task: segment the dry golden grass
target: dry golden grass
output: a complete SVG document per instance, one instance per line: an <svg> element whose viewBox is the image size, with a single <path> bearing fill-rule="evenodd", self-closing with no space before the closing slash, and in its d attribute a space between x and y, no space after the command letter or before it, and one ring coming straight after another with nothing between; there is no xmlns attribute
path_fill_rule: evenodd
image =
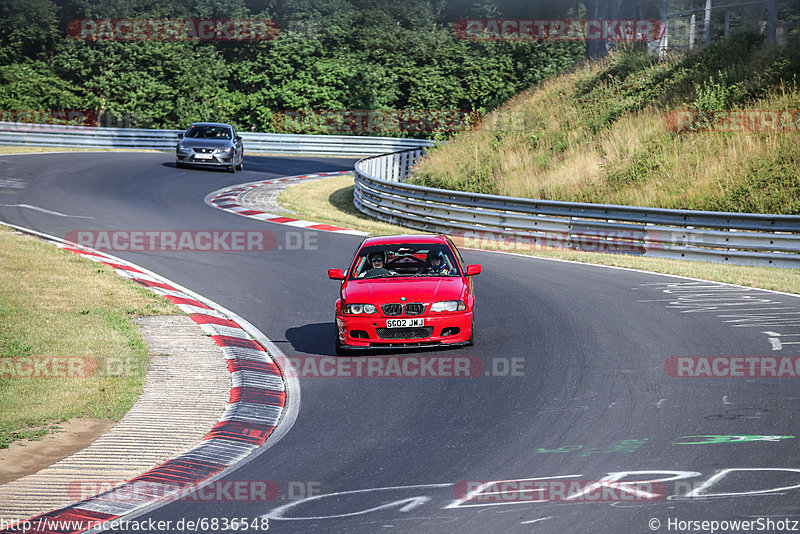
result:
<svg viewBox="0 0 800 534"><path fill-rule="evenodd" d="M292 211L300 217L315 221L324 221L329 224L341 227L369 232L373 235L389 235L406 232L406 228L375 220L358 211L353 204L354 175L348 174L340 176L300 183L287 188L279 194L278 201L281 206Z"/></svg>
<svg viewBox="0 0 800 534"><path fill-rule="evenodd" d="M520 94L489 115L476 129L457 135L450 143L434 150L418 164L413 182L437 187L532 198L687 209L755 210L763 203L766 208L778 206L791 212L799 208L787 197L796 186L781 184L783 197L752 200L737 198L731 191L737 188L745 189L770 178L766 166L800 151L800 132L749 133L745 132L675 133L667 128L663 104L621 114L595 132L601 112L613 105L618 90L613 82L602 82L599 88L581 94L575 89L608 68L612 58L584 65L570 73L558 76ZM736 110L800 110L800 92L795 84L779 84ZM665 63L643 69L639 74L644 79L660 71L667 72L673 64ZM788 172L799 173L800 165L790 163ZM691 105L672 102L679 109L686 109Z"/></svg>
<svg viewBox="0 0 800 534"><path fill-rule="evenodd" d="M131 281L120 278L110 269L36 239L0 227L0 370L9 371L11 358L33 358L60 357L91 358L103 365L114 365L92 376L60 378L35 378L16 376L9 372L0 375L0 447L27 435L26 429L45 426L48 421L61 421L80 416L118 420L127 412L141 393L147 365L146 347L138 329L130 320L134 316L182 314L172 304Z"/></svg>

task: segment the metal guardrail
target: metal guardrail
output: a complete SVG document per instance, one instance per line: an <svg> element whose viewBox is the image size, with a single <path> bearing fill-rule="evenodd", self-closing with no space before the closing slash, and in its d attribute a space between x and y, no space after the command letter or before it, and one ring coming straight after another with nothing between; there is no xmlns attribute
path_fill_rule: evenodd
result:
<svg viewBox="0 0 800 534"><path fill-rule="evenodd" d="M506 250L564 248L747 265L800 268L800 216L695 211L526 199L438 189L402 183L425 151L417 148L360 160L355 166L355 205L363 212L379 219L426 231L450 234L467 246L479 247L486 241L500 241Z"/></svg>
<svg viewBox="0 0 800 534"><path fill-rule="evenodd" d="M437 189L403 183L431 141L380 137L279 134L241 132L247 153L275 153L308 155L369 156L355 164L356 185L354 202L361 211L379 219L426 231L450 234L468 246L480 247L483 241L501 241L508 250L557 247L737 264L800 268L800 216L694 211L538 200ZM62 146L80 148L128 148L174 150L181 130L121 129L0 122L0 145Z"/></svg>
<svg viewBox="0 0 800 534"><path fill-rule="evenodd" d="M89 148L174 150L178 141L177 135L185 130L134 129L130 128L108 128L39 124L28 124L16 122L0 122L0 145L27 145L31 146ZM422 140L382 137L283 134L239 132L243 139L246 154L275 153L307 155L362 157L430 145L430 141Z"/></svg>

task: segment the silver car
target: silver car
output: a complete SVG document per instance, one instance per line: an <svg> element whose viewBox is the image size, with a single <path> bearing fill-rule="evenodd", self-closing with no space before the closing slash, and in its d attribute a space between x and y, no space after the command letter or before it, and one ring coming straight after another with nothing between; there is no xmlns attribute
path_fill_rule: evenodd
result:
<svg viewBox="0 0 800 534"><path fill-rule="evenodd" d="M203 122L193 124L183 133L177 134L180 140L176 148L176 167L181 168L190 165L225 167L232 173L243 168L243 150L242 139L229 124Z"/></svg>

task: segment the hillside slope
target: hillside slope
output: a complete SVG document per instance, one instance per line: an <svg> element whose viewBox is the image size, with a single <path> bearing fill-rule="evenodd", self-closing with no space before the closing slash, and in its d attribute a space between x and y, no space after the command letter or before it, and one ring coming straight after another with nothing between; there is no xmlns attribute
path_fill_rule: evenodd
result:
<svg viewBox="0 0 800 534"><path fill-rule="evenodd" d="M800 43L792 43L781 48L765 47L759 35L745 35L719 43L699 53L658 61L636 46L619 51L603 60L586 64L570 73L556 77L520 94L484 119L483 124L454 138L451 143L437 148L419 165L413 183L436 187L533 198L706 210L800 214L800 95L797 78L800 71ZM717 111L724 110L793 111L794 122L783 124L781 129L755 128L761 131L674 131L666 119L677 110Z"/></svg>

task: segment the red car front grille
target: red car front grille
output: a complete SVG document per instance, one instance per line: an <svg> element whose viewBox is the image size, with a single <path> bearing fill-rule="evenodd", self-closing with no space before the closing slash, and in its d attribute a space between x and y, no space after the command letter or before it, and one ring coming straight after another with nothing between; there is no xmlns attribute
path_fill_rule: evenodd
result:
<svg viewBox="0 0 800 534"><path fill-rule="evenodd" d="M425 304L419 303L408 303L404 305L397 303L390 304L386 304L382 306L383 311L385 316L397 316L402 315L405 309L405 315L412 316L421 315L425 309Z"/></svg>
<svg viewBox="0 0 800 534"><path fill-rule="evenodd" d="M386 304L382 306L383 311L386 316L397 316L402 315L402 310L403 308L402 304Z"/></svg>
<svg viewBox="0 0 800 534"><path fill-rule="evenodd" d="M433 327L412 327L410 328L376 328L376 333L379 338L388 340L417 339L431 337L433 333Z"/></svg>
<svg viewBox="0 0 800 534"><path fill-rule="evenodd" d="M424 311L426 305L419 303L409 303L405 305L405 313L410 316L415 315L421 315Z"/></svg>

